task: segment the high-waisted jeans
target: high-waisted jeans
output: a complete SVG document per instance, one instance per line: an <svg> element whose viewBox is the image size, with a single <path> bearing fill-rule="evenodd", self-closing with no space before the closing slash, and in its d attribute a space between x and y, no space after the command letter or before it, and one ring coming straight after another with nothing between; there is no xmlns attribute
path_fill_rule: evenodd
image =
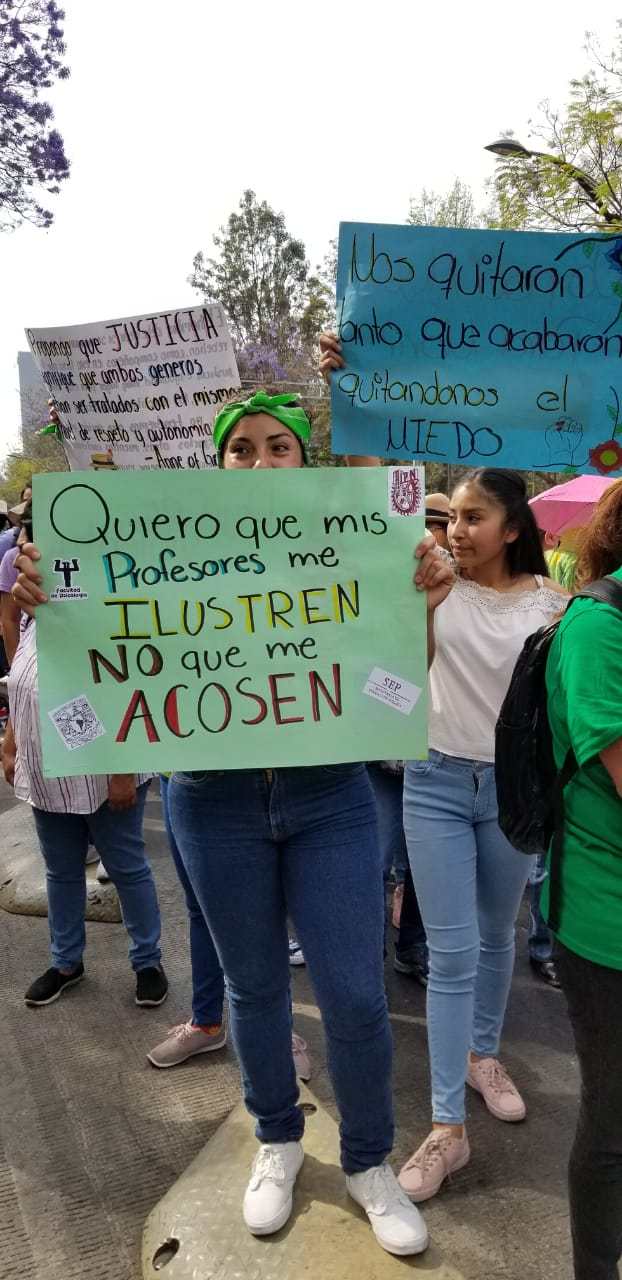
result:
<svg viewBox="0 0 622 1280"><path fill-rule="evenodd" d="M226 977L233 1039L240 1063L246 1106L257 1119L256 1135L263 1142L297 1141L305 1128L292 1056L287 914L292 917L326 1029L329 1071L341 1117L341 1156L345 1172L358 1172L381 1163L392 1147L391 1040L383 978L383 884L374 801L366 771L362 764L325 767L173 774L169 787L170 815L175 838L194 891L207 920Z"/></svg>
<svg viewBox="0 0 622 1280"><path fill-rule="evenodd" d="M481 1056L497 1055L514 963L514 926L533 860L515 851L500 831L493 764L451 757L431 749L428 761L413 761L406 768L404 794L404 822L412 874L428 941L430 964L427 1004L428 1034L432 1080L432 1107L434 1123L461 1124L465 1118L465 1082L469 1049Z"/></svg>

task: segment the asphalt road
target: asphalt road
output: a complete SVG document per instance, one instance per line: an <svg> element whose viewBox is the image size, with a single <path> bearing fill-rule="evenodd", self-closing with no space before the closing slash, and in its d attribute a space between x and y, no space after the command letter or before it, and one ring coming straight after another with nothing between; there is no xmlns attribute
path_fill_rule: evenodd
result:
<svg viewBox="0 0 622 1280"><path fill-rule="evenodd" d="M0 976L2 1007L0 1030L0 1275L3 1280L140 1280L139 1238L147 1214L217 1128L239 1097L238 1073L231 1049L166 1072L156 1072L146 1061L145 1052L175 1023L189 1016L190 990L184 906L166 846L157 794L152 794L146 811L148 840L162 907L164 961L172 987L164 1007L149 1011L136 1008L123 926L88 924L87 981L48 1009L28 1010L22 996L29 982L48 966L47 921L0 913ZM504 1059L528 1100L529 1116L523 1125L504 1125L491 1118L478 1097L469 1098L469 1132L473 1154L471 1164L425 1208L428 1226L448 1262L467 1280L567 1280L571 1276L564 1171L575 1120L578 1080L563 997L538 984L527 967L524 919L519 930L517 966L506 1026ZM396 1146L392 1160L398 1168L430 1128L424 992L409 979L396 975L387 961L387 982L395 1047ZM311 1088L334 1115L318 1013L305 968L291 971L296 1028L308 1040L315 1064ZM3 849L15 833L31 832L31 815L0 782L0 877Z"/></svg>

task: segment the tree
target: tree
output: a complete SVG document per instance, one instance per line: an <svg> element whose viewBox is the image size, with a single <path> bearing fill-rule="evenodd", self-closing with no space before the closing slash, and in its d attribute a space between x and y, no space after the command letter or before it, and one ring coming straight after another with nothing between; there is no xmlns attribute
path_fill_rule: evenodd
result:
<svg viewBox="0 0 622 1280"><path fill-rule="evenodd" d="M469 186L456 177L452 186L444 196L423 188L418 198L411 198L410 209L407 221L412 224L423 226L442 226L464 228L482 226L482 215L476 215L473 194Z"/></svg>
<svg viewBox="0 0 622 1280"><path fill-rule="evenodd" d="M595 228L617 232L622 231L622 24L618 23L617 40L610 54L603 55L596 38L588 32L585 49L591 64L585 75L570 81L569 99L565 109L559 110L546 101L540 104L540 118L530 123L531 137L544 144L544 154L533 148L522 148L523 154L508 154L498 159L493 185L498 200L501 225L510 227L570 230L589 230ZM513 135L508 131L503 137L510 143Z"/></svg>
<svg viewBox="0 0 622 1280"><path fill-rule="evenodd" d="M26 447L23 451L10 454L5 461L3 472L0 476L0 498L11 504L17 502L21 491L35 473L67 470L67 461L61 444L55 437L29 436Z"/></svg>
<svg viewBox="0 0 622 1280"><path fill-rule="evenodd" d="M58 194L60 182L69 176L69 163L65 155L62 136L52 126L53 113L51 105L41 98L42 91L49 89L56 79L62 80L68 77L69 71L62 61L65 50L61 25L65 13L51 0L0 0L0 230L13 228L25 220L37 226L49 227L53 220L53 213L39 203L42 187L48 194Z"/></svg>
<svg viewBox="0 0 622 1280"><path fill-rule="evenodd" d="M283 365L300 338L300 322L309 300L309 268L303 242L292 237L286 228L284 214L275 212L265 201L258 202L254 191L245 190L238 211L231 214L226 224L213 239L220 256L207 259L201 251L194 257L191 284L209 301L220 301L227 315L236 347L242 351L252 344L258 344L276 353L278 361Z"/></svg>

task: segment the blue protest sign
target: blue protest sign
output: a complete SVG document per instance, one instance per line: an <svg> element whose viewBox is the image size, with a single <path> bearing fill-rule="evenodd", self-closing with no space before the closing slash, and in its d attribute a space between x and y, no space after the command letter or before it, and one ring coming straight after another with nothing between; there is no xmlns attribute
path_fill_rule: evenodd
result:
<svg viewBox="0 0 622 1280"><path fill-rule="evenodd" d="M337 289L337 325L346 366L332 377L333 448L338 452L448 462L471 466L494 465L525 469L622 474L622 236L488 231L347 223L340 225Z"/></svg>

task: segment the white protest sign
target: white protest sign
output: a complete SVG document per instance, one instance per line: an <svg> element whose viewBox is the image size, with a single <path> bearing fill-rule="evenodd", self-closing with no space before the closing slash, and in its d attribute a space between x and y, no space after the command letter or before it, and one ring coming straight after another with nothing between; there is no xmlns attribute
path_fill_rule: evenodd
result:
<svg viewBox="0 0 622 1280"><path fill-rule="evenodd" d="M29 346L60 416L62 440L71 469L201 469L215 464L211 424L221 402L241 384L224 312L217 303L76 326L26 329Z"/></svg>

